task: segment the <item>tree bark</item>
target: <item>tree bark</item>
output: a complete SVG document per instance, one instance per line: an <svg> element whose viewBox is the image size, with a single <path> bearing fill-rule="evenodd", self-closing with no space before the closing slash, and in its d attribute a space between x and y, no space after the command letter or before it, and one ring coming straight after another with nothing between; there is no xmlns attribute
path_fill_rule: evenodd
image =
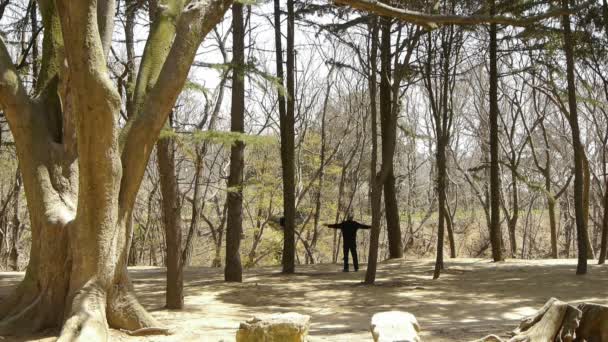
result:
<svg viewBox="0 0 608 342"><path fill-rule="evenodd" d="M490 92L489 90L490 104L489 122L490 128L490 198L491 217L490 228L490 238L492 249L492 257L495 262L503 260L502 253L501 238L500 215L500 181L499 158L498 112L498 81L497 58L497 25L494 23L490 25ZM495 0L491 0L490 11L491 15L496 14L496 7Z"/></svg>
<svg viewBox="0 0 608 342"><path fill-rule="evenodd" d="M374 284L376 276L381 217L381 200L384 181L382 175L382 170L377 173L378 145L377 118L376 98L377 94L376 71L377 67L378 33L379 30L378 19L373 18L370 27L371 32L370 37L371 38L369 87L370 99L371 122L372 140L372 155L370 169L371 196L372 226L370 234L370 240L368 258L368 265L365 277L365 284Z"/></svg>
<svg viewBox="0 0 608 342"><path fill-rule="evenodd" d="M383 186L384 190L384 198L389 254L389 258L403 258L403 252L397 195L395 186L394 165L394 158L396 142L397 112L393 110L392 96L391 45L391 19L383 18L381 21L381 33L382 33L380 46L381 62L381 78L379 91L380 97L381 137L382 145L382 163L387 171Z"/></svg>
<svg viewBox="0 0 608 342"><path fill-rule="evenodd" d="M20 195L22 186L22 178L20 169L18 168L16 173L14 190L13 216L11 224L12 232L11 236L11 240L9 259L9 266L11 270L15 271L19 271L19 258L18 243L20 238L21 232L21 226L22 226L19 214L20 199Z"/></svg>
<svg viewBox="0 0 608 342"><path fill-rule="evenodd" d="M11 297L0 305L0 335L15 334L63 326L59 341L104 341L108 339L108 327L133 331L144 328L166 333L136 300L126 267L131 235L131 217L136 197L151 151L172 107L184 84L198 46L207 33L220 21L231 1L214 0L204 3L194 2L182 9L174 32L166 38L173 43L158 65L157 80L146 84L147 93L139 111L122 130L117 122L122 100L108 76L102 36L108 28L100 32L97 21L97 1L79 1L58 0L39 2L44 28L43 55L38 81L36 99L29 97L11 60L4 43L0 43L0 100L15 140L31 222L32 242L29 265L24 278Z"/></svg>
<svg viewBox="0 0 608 342"><path fill-rule="evenodd" d="M294 97L295 93L294 84L294 64L295 60L294 49L294 28L295 22L293 0L287 0L287 57L286 66L287 70L286 97L283 90L279 88L279 104L281 143L281 158L283 177L284 227L284 237L282 261L282 272L290 274L295 272L295 159L294 155L295 142L294 119ZM280 0L275 0L274 22L275 26L275 37L277 60L277 77L283 85L283 69L280 24Z"/></svg>
<svg viewBox="0 0 608 342"><path fill-rule="evenodd" d="M568 121L571 129L575 168L574 185L575 214L577 235L578 261L576 273L580 275L587 273L587 245L588 235L586 222L587 222L584 197L585 177L584 170L585 162L584 149L581 143L578 119L575 76L574 51L569 14L564 14L562 18L564 51L566 56L567 68L568 95L569 109ZM567 11L569 7L568 0L562 0L562 8Z"/></svg>
<svg viewBox="0 0 608 342"><path fill-rule="evenodd" d="M511 193L512 197L512 201L511 205L512 209L512 215L508 218L509 240L511 256L516 257L517 249L516 230L519 217L519 199L517 175L515 157L511 158L511 169L512 189Z"/></svg>
<svg viewBox="0 0 608 342"><path fill-rule="evenodd" d="M602 220L602 228L601 239L600 252L598 262L601 265L605 263L606 258L606 254L608 243L608 180L605 183L605 189L603 199L603 204L604 208Z"/></svg>
<svg viewBox="0 0 608 342"><path fill-rule="evenodd" d="M240 255L240 245L242 232L243 210L243 184L244 152L245 146L243 141L239 139L231 146L230 171L228 182L227 207L228 211L226 233L226 262L224 275L225 281L242 282L242 267ZM237 133L244 134L244 99L245 95L244 86L244 44L243 5L235 2L232 7L233 21L233 55L232 66L233 70L232 87L231 131Z"/></svg>
<svg viewBox="0 0 608 342"><path fill-rule="evenodd" d="M318 188L315 197L315 205L313 221L313 234L310 246L314 256L314 251L315 251L318 238L319 223L321 214L322 194L324 188L326 155L326 120L328 105L331 93L332 81L330 80L333 70L330 71L328 75L326 93L323 105L321 121L321 136L320 159L318 182ZM314 258L310 261L314 264ZM342 196L340 192L339 197ZM338 233L335 230L334 233ZM333 254L333 248L332 250L332 256ZM338 202L340 202L339 198Z"/></svg>
<svg viewBox="0 0 608 342"><path fill-rule="evenodd" d="M182 309L184 304L183 295L183 276L182 245L182 235L181 204L178 199L179 191L175 166L175 146L173 138L168 137L159 140L157 143L157 158L162 199L162 215L165 234L166 248L166 307L170 309Z"/></svg>

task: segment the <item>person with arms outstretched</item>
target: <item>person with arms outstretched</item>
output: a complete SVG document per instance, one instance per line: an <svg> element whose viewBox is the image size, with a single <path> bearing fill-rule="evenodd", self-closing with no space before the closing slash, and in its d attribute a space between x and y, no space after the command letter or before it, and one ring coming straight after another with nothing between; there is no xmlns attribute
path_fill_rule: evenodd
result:
<svg viewBox="0 0 608 342"><path fill-rule="evenodd" d="M332 224L323 224L328 227L341 230L343 238L344 270L343 268L344 273L349 271L349 267L348 256L349 252L352 254L354 270L358 271L359 267L358 262L356 237L358 229L368 229L372 226L367 225L354 221L352 215L349 215L346 220L340 223Z"/></svg>

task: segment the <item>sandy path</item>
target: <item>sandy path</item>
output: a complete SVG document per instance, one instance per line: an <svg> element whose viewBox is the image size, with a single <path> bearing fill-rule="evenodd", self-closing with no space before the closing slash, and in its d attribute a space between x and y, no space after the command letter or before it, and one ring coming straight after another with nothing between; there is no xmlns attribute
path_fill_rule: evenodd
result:
<svg viewBox="0 0 608 342"><path fill-rule="evenodd" d="M338 265L299 266L297 275L287 276L278 274L279 268L260 268L246 272L244 284L227 284L222 281L222 270L206 268L191 268L186 271L186 308L182 311L169 311L161 308L164 301L164 269L138 267L130 269L140 300L159 320L176 331L175 335L140 338L149 341L233 341L239 323L256 314L294 311L312 315L310 341L370 341L369 320L374 312L389 310L404 310L415 314L422 326L424 341L467 341L490 333L503 334L516 326L520 318L533 312L552 296L567 301L588 301L608 305L607 288L608 268L591 265L587 276L574 275L575 260L537 261L513 261L497 264L477 259L458 259L446 263L448 268L438 281L431 280L433 262L429 260L403 261L390 261L382 263L378 271L378 285L370 287L359 284L365 273L341 273ZM22 277L21 273L0 273L0 297L6 295L8 290ZM122 341L139 340L113 331L111 340Z"/></svg>

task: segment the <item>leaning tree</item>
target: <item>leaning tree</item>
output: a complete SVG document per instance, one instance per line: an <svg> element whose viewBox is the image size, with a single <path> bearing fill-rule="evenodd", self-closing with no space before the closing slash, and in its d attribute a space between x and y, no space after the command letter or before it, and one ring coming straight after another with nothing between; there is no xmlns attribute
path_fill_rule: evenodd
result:
<svg viewBox="0 0 608 342"><path fill-rule="evenodd" d="M125 125L118 124L123 100L108 75L107 58L112 38L115 4L114 0L38 0L44 28L43 53L37 88L30 97L4 43L0 44L0 101L15 140L31 222L32 244L29 263L24 279L11 296L0 304L0 335L29 332L63 325L59 340L107 340L109 327L132 331L157 327L157 323L136 300L128 275L126 265L131 235L131 220L135 199L153 146L184 84L198 47L206 35L222 18L232 1L228 0L160 0L141 62L137 87L132 100L137 106Z"/></svg>

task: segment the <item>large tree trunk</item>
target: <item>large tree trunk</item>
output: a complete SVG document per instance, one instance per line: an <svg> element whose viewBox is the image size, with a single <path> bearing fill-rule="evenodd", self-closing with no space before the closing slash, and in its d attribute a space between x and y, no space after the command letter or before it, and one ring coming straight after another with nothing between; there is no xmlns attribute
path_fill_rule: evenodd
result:
<svg viewBox="0 0 608 342"><path fill-rule="evenodd" d="M242 267L240 255L240 246L242 230L243 213L242 209L243 201L243 182L244 152L245 146L242 140L238 140L231 146L230 171L228 182L227 207L226 246L226 262L224 275L225 281L242 282ZM243 5L235 2L232 7L233 21L233 58L232 63L233 67L232 88L231 131L244 134L244 99L245 95L244 86L244 42Z"/></svg>
<svg viewBox="0 0 608 342"><path fill-rule="evenodd" d="M167 270L166 277L166 307L170 309L179 309L183 308L183 271L182 252L181 205L178 198L179 192L175 167L175 147L174 140L170 137L161 139L157 142L157 159L158 165L162 199L162 215L165 234L166 250L166 266Z"/></svg>
<svg viewBox="0 0 608 342"><path fill-rule="evenodd" d="M157 327L157 322L143 308L135 298L126 267L131 235L131 214L152 148L183 86L200 42L223 16L231 1L214 0L206 3L194 2L184 9L178 6L172 30L164 40L167 44L166 55L153 50L157 67L146 64L155 76L142 87L148 91L138 111L122 131L117 122L122 99L109 78L106 63L110 25L98 25L96 17L113 17L113 8L98 9L96 1L78 1L58 0L39 2L44 26L43 56L35 101L28 96L4 44L0 42L0 100L15 140L31 222L32 242L30 261L24 279L12 295L0 305L0 335L15 334L60 326L64 322L59 341L104 341L108 339L108 327L133 331Z"/></svg>

